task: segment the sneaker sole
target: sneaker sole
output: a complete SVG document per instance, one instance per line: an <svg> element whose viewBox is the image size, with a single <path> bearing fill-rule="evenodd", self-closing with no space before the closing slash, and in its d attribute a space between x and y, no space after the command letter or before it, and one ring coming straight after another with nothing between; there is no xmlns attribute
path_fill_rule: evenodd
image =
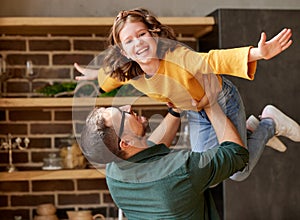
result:
<svg viewBox="0 0 300 220"><path fill-rule="evenodd" d="M278 122L285 122L286 124L283 130L284 131L276 131L276 136L284 136L296 142L300 142L300 127L297 122L296 122L278 109L275 106L271 105L267 105L264 109L261 117L264 118L266 117L271 118L275 121L276 127L281 123Z"/></svg>
<svg viewBox="0 0 300 220"><path fill-rule="evenodd" d="M274 136L266 143L266 147L267 146L271 148L280 152L285 152L287 149L287 147L280 141L278 137ZM259 120L254 116L252 115L251 114L247 120L246 125L247 125L247 129L249 129L253 131L257 128L259 124Z"/></svg>

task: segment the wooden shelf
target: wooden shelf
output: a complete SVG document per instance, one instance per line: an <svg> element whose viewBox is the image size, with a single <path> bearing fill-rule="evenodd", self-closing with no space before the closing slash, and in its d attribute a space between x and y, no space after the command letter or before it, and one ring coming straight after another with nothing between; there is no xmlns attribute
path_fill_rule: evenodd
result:
<svg viewBox="0 0 300 220"><path fill-rule="evenodd" d="M131 104L134 106L166 106L166 104L161 102L157 102L153 100L148 97L106 97L104 98L0 98L0 109L23 108L49 108L72 107L81 107L100 106L123 105Z"/></svg>
<svg viewBox="0 0 300 220"><path fill-rule="evenodd" d="M107 36L110 29L114 21L114 17L0 17L0 34L7 34L11 35L22 34L28 35L37 34L51 34L64 35L62 34L75 35L82 34L84 35L92 33L100 35ZM192 36L198 38L212 31L213 26L215 25L215 21L213 17L159 17L160 22L173 28L177 34Z"/></svg>
<svg viewBox="0 0 300 220"><path fill-rule="evenodd" d="M40 180L56 180L77 179L92 179L105 178L105 169L84 169L82 170L66 170L44 171L18 171L10 173L4 172L0 172L0 181L19 181Z"/></svg>

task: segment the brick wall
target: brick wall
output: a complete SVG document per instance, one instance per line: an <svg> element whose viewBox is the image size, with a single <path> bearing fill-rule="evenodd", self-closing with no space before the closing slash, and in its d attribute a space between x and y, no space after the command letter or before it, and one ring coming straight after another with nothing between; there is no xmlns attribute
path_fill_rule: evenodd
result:
<svg viewBox="0 0 300 220"><path fill-rule="evenodd" d="M1 207L0 212L1 220L10 220L14 219L14 216L21 216L25 219L33 219L36 214L36 209L37 205L45 203L53 203L57 208L56 215L61 219L67 219L67 215L66 212L70 210L83 210L87 209L92 211L93 214L99 213L112 219L117 218L118 210L112 201L104 179L90 179L86 180L82 179L74 179L74 180L28 181L0 181L0 205Z"/></svg>
<svg viewBox="0 0 300 220"><path fill-rule="evenodd" d="M36 89L44 86L48 84L52 84L56 82L69 82L74 80L75 76L80 74L73 68L74 61L82 65L87 65L92 61L94 57L100 54L106 47L106 37L92 35L88 36L32 36L4 36L0 37L0 57L6 61L6 73L1 75L2 81L1 95L7 97L16 97L41 96L33 92ZM31 78L26 77L26 61L32 61L33 73ZM196 41L192 38L181 38L181 41L187 44L192 48L196 48Z"/></svg>
<svg viewBox="0 0 300 220"><path fill-rule="evenodd" d="M36 205L44 203L54 203L58 210L57 214L60 219L66 218L66 211L86 209L92 210L94 214L100 213L107 217L117 218L117 208L114 204L111 198L104 179L77 179L74 175L74 180L28 181L10 181L0 180L0 215L2 220L9 219L13 219L13 216L21 215L25 219L33 219L35 213ZM20 171L25 170L41 170L43 163L43 159L51 153L59 154L61 147L61 140L69 138L73 127L71 115L72 115L71 109L36 109L5 109L0 111L6 112L0 122L2 140L6 134L11 132L14 137L13 141L17 136L22 138L27 137L31 140L28 150L13 150L13 163ZM135 107L134 110L146 116L150 116L154 114L164 115L166 112L165 107L156 109L152 107ZM6 172L5 169L8 163L8 151L0 150L0 167L2 172ZM83 123L79 122L74 126L80 132ZM159 122L154 120L154 126Z"/></svg>
<svg viewBox="0 0 300 220"><path fill-rule="evenodd" d="M1 35L0 40L0 56L6 61L6 73L1 75L1 96L10 98L15 97L41 97L33 91L37 88L57 82L68 82L73 81L75 76L80 74L73 68L73 63L77 62L82 65L86 65L105 48L105 37L87 33L83 36L55 36L51 35L37 36L20 35L16 36ZM1 219L12 219L17 215L21 215L25 219L34 219L36 205L46 202L54 203L58 209L57 215L62 219L66 217L65 210L91 209L95 213L100 213L113 218L117 216L117 209L112 201L104 179L83 180L75 179L73 180L31 181L0 181L0 213ZM13 150L13 162L19 170L40 170L43 164L43 159L53 152L58 154L64 140L74 133L74 128L77 133L84 122L78 122L73 126L71 108L38 108L0 108L0 138L3 142L9 132L15 137L30 138L30 145L27 150ZM165 107L161 109L139 107L134 110L148 116L155 114L165 115ZM8 161L8 152L2 149L0 153L0 171L5 171ZM34 78L30 79L26 78L26 63L30 59L33 65ZM195 48L197 42L193 39L185 39L180 40Z"/></svg>
<svg viewBox="0 0 300 220"><path fill-rule="evenodd" d="M68 82L73 80L78 73L74 70L73 65L74 62L84 65L88 65L90 61L104 49L105 42L105 38L92 35L88 36L80 36L76 37L64 36L2 36L0 39L0 44L1 56L6 62L6 70L8 79L4 81L1 89L2 95L9 97L25 97L29 95L37 96L37 94L31 94L30 87L34 90L47 84L57 82ZM28 61L31 60L33 65L34 78L30 80L26 77L26 61Z"/></svg>
<svg viewBox="0 0 300 220"><path fill-rule="evenodd" d="M60 150L68 145L67 141L72 135L77 134L77 139L85 120L85 116L89 113L85 109L81 109L82 113L76 115L82 115L82 118L77 118L73 122L72 117L72 108L40 108L9 109L4 109L0 110L0 114L2 115L0 122L0 134L1 140L7 142L7 134L11 133L13 137L12 140L13 143L17 137L23 138L28 137L30 141L29 147L25 150L13 149L13 164L20 170L40 170L43 165L43 159L49 156L50 153L55 153L59 155ZM133 107L133 110L145 116L150 117L155 114L164 115L166 114L166 110L165 106L159 107L144 107ZM3 149L0 152L0 171L5 171L7 165L9 161L7 151ZM159 122L154 121L154 126Z"/></svg>

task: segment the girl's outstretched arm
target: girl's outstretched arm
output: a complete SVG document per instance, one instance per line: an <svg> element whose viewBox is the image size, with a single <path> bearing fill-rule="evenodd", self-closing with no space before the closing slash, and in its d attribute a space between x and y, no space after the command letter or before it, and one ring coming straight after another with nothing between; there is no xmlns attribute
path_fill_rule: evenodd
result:
<svg viewBox="0 0 300 220"><path fill-rule="evenodd" d="M290 39L292 35L292 33L291 29L284 28L283 30L270 40L266 41L267 37L265 32L261 32L261 37L257 47L255 47L251 48L249 54L248 58L248 62L251 62L263 59L268 60L274 57L282 52L288 48L289 48L292 43L292 40Z"/></svg>

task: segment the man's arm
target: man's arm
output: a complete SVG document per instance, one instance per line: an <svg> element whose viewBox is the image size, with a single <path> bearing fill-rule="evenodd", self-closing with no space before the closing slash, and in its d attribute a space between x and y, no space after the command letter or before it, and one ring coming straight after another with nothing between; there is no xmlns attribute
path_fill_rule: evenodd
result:
<svg viewBox="0 0 300 220"><path fill-rule="evenodd" d="M224 113L217 101L217 96L221 89L217 79L215 75L211 74L203 77L206 95L209 101L209 104L204 107L204 109L208 117L211 122L217 136L219 143L221 143L226 141L230 141L245 147L236 128Z"/></svg>
<svg viewBox="0 0 300 220"><path fill-rule="evenodd" d="M217 136L219 143L221 143L227 141L233 142L242 146L245 147L236 128L223 112L223 111L218 104L216 104L208 108L205 108L205 111L208 117L211 122Z"/></svg>
<svg viewBox="0 0 300 220"><path fill-rule="evenodd" d="M217 79L215 75L211 74L203 77L204 85L207 97L210 103L204 109L211 122L219 141L219 147L213 148L201 153L193 152L192 151L190 160L191 174L193 184L199 186L199 191L202 192L210 186L214 185L226 179L238 171L241 171L246 165L248 161L249 155L235 127L222 110L217 101L217 96L221 89Z"/></svg>
<svg viewBox="0 0 300 220"><path fill-rule="evenodd" d="M180 114L178 109L172 108L173 111L178 113L177 117L176 114L176 113L171 114L170 112L168 113L160 124L152 133L148 139L148 140L153 142L157 144L164 144L168 147L170 147L173 140L176 135L176 134L181 122L179 114Z"/></svg>

